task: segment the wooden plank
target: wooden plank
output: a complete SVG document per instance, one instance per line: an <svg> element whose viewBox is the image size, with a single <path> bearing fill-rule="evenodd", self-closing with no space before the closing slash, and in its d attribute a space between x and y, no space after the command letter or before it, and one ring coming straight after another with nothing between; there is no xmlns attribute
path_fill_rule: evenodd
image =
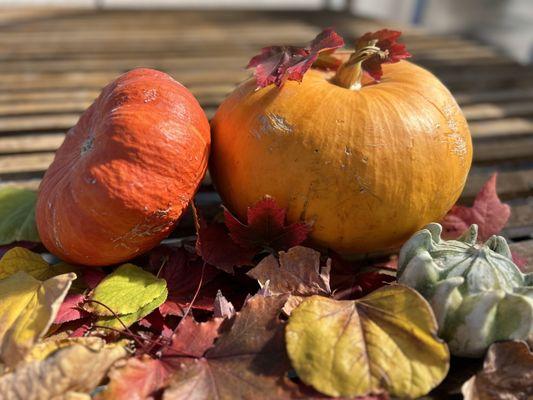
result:
<svg viewBox="0 0 533 400"><path fill-rule="evenodd" d="M51 102L84 101L89 102L95 99L98 95L100 91L97 89L63 90L58 90L23 92L16 92L12 93L4 91L0 93L0 105L16 105L20 103L25 103L32 102L36 104Z"/></svg>
<svg viewBox="0 0 533 400"><path fill-rule="evenodd" d="M0 103L0 133L2 130L2 118L16 117L18 116L27 118L40 118L40 116L50 114L58 114L71 113L79 116L93 101L93 99L83 101L72 101L40 102L31 102L7 105ZM204 108L212 108L218 106L226 96L224 95L217 95L213 96L197 96L196 98Z"/></svg>
<svg viewBox="0 0 533 400"><path fill-rule="evenodd" d="M509 221L502 233L505 236L512 239L521 239L530 237L533 238L533 197L528 197L526 198L516 199L509 202L512 210Z"/></svg>
<svg viewBox="0 0 533 400"><path fill-rule="evenodd" d="M174 39L181 36L181 31L174 31L172 40L160 40L155 42L133 41L128 40L127 34L123 32L122 36L112 41L108 41L104 47L101 42L83 43L83 46L76 42L61 43L45 46L39 43L26 43L22 46L15 46L7 44L0 44L0 49L3 50L0 59L33 60L48 59L54 57L60 59L84 59L98 57L102 59L109 59L117 56L126 57L149 55L162 57L177 53L182 53L190 55L238 53L251 56L254 51L258 51L262 46L283 43L279 41L268 42L269 38L263 35L259 41L251 39L244 33L240 34L239 41L230 42L221 34L217 40L202 41L201 46L197 42L176 40ZM505 57L495 57L493 49L481 47L477 44L466 44L462 42L455 46L451 43L445 43L445 49L436 46L432 43L425 47L414 44L407 44L410 51L416 55L415 61L425 60L442 61L455 63L459 60L484 60L488 63L510 63L509 59ZM287 36L287 41L283 44L298 44L299 40L303 43L308 41L320 30L313 28L313 32L305 33L306 38L302 38L304 34ZM451 54L453 59L447 60L446 55ZM280 29L272 25L271 30Z"/></svg>
<svg viewBox="0 0 533 400"><path fill-rule="evenodd" d="M498 119L519 116L533 116L533 101L520 101L522 102L500 103L480 103L462 106L463 112L466 118L470 121L489 119Z"/></svg>
<svg viewBox="0 0 533 400"><path fill-rule="evenodd" d="M109 71L105 73L87 73L85 80L78 78L85 73L59 74L36 80L32 79L15 81L17 80L12 80L0 81L0 91L23 92L28 92L60 89L64 90L68 89L75 90L100 89L116 77L130 69L137 67L131 66L123 70ZM243 68L231 68L227 70L221 70L217 69L215 64L211 70L164 70L187 87L197 86L222 85L232 85L243 80L251 74ZM151 65L150 68L161 69L155 65Z"/></svg>
<svg viewBox="0 0 533 400"><path fill-rule="evenodd" d="M100 93L100 89L78 89L72 88L70 89L59 89L38 91L4 92L0 92L0 106L7 106L6 111L9 111L9 105L18 105L21 103L28 104L30 103L39 105L50 102L54 103L59 102L67 103L73 101L91 103ZM200 102L211 102L222 99L234 89L236 85L232 84L195 85L191 85L187 88L198 98ZM110 81L117 76L110 76Z"/></svg>
<svg viewBox="0 0 533 400"><path fill-rule="evenodd" d="M523 100L529 100L533 99L533 88L529 88L512 88L490 91L460 92L453 93L459 104L463 105L482 102L499 102Z"/></svg>
<svg viewBox="0 0 533 400"><path fill-rule="evenodd" d="M40 152L53 152L60 146L64 138L64 132L58 132L54 133L29 134L25 135L0 136L0 155L5 154L14 154Z"/></svg>
<svg viewBox="0 0 533 400"><path fill-rule="evenodd" d="M492 173L498 171L498 191L500 197L505 200L521 197L533 196L533 165L529 168L519 169L509 171L507 170L498 170L494 167L488 168L481 168L473 167L468 178L466 186L462 194L461 201L468 203L472 201L483 185L488 180Z"/></svg>
<svg viewBox="0 0 533 400"><path fill-rule="evenodd" d="M0 170L3 175L9 175L15 173L24 173L33 172L41 174L48 168L54 157L54 153L33 153L26 155L18 155L0 156Z"/></svg>
<svg viewBox="0 0 533 400"><path fill-rule="evenodd" d="M18 73L26 71L31 73L48 72L95 71L112 71L139 66L156 66L161 69L175 70L199 68L208 69L213 67L231 69L245 66L251 57L259 52L260 48L267 43L251 47L244 51L230 51L231 47L227 50L219 45L217 54L208 51L192 55L186 50L179 50L171 54L155 57L149 54L131 55L123 55L113 58L92 57L88 58L72 58L62 59L55 57L48 59L26 60L18 60L11 57L3 59L0 68L3 73ZM529 80L533 74L530 69L512 64L496 64L491 68L483 67L451 68L445 65L436 66L434 61L439 60L432 56L427 60L433 64L432 70L444 81L451 85L478 84L480 80L493 84L500 84L503 80L512 82ZM449 59L451 63L453 59L471 62L472 58L458 54ZM6 57L10 56L7 52Z"/></svg>
<svg viewBox="0 0 533 400"><path fill-rule="evenodd" d="M79 114L85 110L90 105L92 101L79 101L74 100L70 101L60 101L43 103L31 102L27 102L16 104L0 104L0 127L2 123L2 118L6 116L13 117L11 116L26 115L51 114L56 113L64 114L65 113L72 113Z"/></svg>
<svg viewBox="0 0 533 400"><path fill-rule="evenodd" d="M79 114L65 113L67 114L43 115L29 117L25 116L21 117L20 116L0 118L0 133L36 131L47 131L66 130L73 126L77 121L79 117Z"/></svg>
<svg viewBox="0 0 533 400"><path fill-rule="evenodd" d="M506 161L528 160L533 161L533 135L524 137L508 135L510 136L499 136L490 140L474 140L474 163L479 164L493 164Z"/></svg>
<svg viewBox="0 0 533 400"><path fill-rule="evenodd" d="M10 178L6 179L0 178L0 189L6 187L13 187L24 188L33 190L37 190L41 181L41 177L37 178L15 179Z"/></svg>
<svg viewBox="0 0 533 400"><path fill-rule="evenodd" d="M470 122L469 125L472 135L479 137L492 137L510 135L529 135L533 133L533 121L525 118L504 118L504 119L485 121L478 121Z"/></svg>
<svg viewBox="0 0 533 400"><path fill-rule="evenodd" d="M241 56L195 57L177 56L156 59L149 57L141 59L132 60L124 59L102 60L98 59L78 60L47 60L35 62L19 61L8 62L4 61L0 64L0 71L3 73L10 73L27 71L32 73L45 72L63 72L76 71L80 72L91 71L122 71L141 66L154 68L163 70L182 71L193 72L191 71L209 72L210 69L221 71L226 71L231 73L233 69L239 69L245 67L251 56Z"/></svg>
<svg viewBox="0 0 533 400"><path fill-rule="evenodd" d="M0 118L0 134L4 133L48 131L67 130L74 126L79 118L79 113L62 113L60 114L26 115L20 116L12 116ZM208 118L212 118L216 110L216 107L206 107L204 110Z"/></svg>
<svg viewBox="0 0 533 400"><path fill-rule="evenodd" d="M220 42L231 43L245 40L257 43L267 41L272 44L278 43L282 44L289 43L307 42L319 32L319 28L307 25L297 21L285 22L281 21L264 23L254 21L246 24L233 26L227 25L197 26L193 29L181 28L177 25L170 29L143 29L129 30L126 35L123 29L119 29L107 26L107 29L97 29L93 26L89 32L79 28L69 31L67 36L62 30L47 30L31 32L19 32L5 29L0 37L0 46L19 46L40 47L53 46L72 43L76 45L91 43L100 43L102 47L110 43L124 42L141 43L166 41L171 42L203 44L211 42ZM175 22L181 25L181 20ZM465 51L472 50L472 46Z"/></svg>

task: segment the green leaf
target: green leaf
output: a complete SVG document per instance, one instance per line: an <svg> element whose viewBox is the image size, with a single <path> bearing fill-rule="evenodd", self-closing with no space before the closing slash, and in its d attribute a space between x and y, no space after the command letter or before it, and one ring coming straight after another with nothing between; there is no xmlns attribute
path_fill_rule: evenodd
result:
<svg viewBox="0 0 533 400"><path fill-rule="evenodd" d="M116 313L127 327L148 314L165 301L168 294L165 279L159 279L152 274L133 264L124 264L119 267L111 274L106 277L95 289L90 299L104 304ZM108 309L97 303L90 303L87 308L91 312L102 317L97 324L119 329L123 327Z"/></svg>
<svg viewBox="0 0 533 400"><path fill-rule="evenodd" d="M37 198L37 192L25 189L8 187L0 190L0 245L8 244L17 241L25 241L40 242L35 220L35 205Z"/></svg>
<svg viewBox="0 0 533 400"><path fill-rule="evenodd" d="M391 285L377 290L361 299L353 301L340 301L318 296L311 296L292 312L286 330L286 347L293 366L302 381L323 393L332 396L362 396L386 390L392 396L413 398L424 395L439 384L446 375L449 367L449 354L447 346L436 337L437 325L429 304L415 291L402 285Z"/></svg>
<svg viewBox="0 0 533 400"><path fill-rule="evenodd" d="M116 318L112 317L102 317L97 320L96 325L101 326L117 329L123 329L125 324L126 328L130 326L134 323L149 314L158 307L165 302L168 294L166 287L162 294L151 302L137 310L137 311L133 313L120 315L120 320Z"/></svg>

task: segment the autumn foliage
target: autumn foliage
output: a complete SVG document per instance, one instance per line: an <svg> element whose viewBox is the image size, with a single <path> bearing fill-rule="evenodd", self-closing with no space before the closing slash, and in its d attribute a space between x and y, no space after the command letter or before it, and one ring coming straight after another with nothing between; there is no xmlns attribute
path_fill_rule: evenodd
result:
<svg viewBox="0 0 533 400"><path fill-rule="evenodd" d="M438 335L438 324L430 304L416 290L397 283L397 252L405 233L393 239L374 221L390 210L366 211L356 227L335 219L343 213L317 220L314 205L302 202L302 210L274 192L288 190L273 179L272 192L225 203L214 218L205 218L205 210L190 202L196 232L190 236L159 240L171 230L194 193L201 175L194 173L194 181L167 194L180 203L163 228L141 242L137 252L106 254L101 243L84 242L81 248L95 252L87 264L72 264L49 255L40 242L34 217L36 194L22 189L0 192L0 327L0 397L20 399L51 398L85 395L100 400L160 399L342 399L381 400L424 396L431 392L445 398L458 392L457 381L464 382L463 391L469 400L477 399L473 393L487 394L528 393L533 355L525 342L494 343L482 368L468 369L450 357L448 346ZM248 89L280 90L279 97L307 82L321 80L343 67L335 61L334 50L344 45L343 39L329 28L304 47L276 46L263 49L248 65L254 68L255 79ZM459 238L471 224L478 224L480 241L502 231L510 216L510 207L499 200L496 190L496 175L491 176L471 205L453 205L469 166L470 152L462 167L451 172L442 166L438 168L453 177L457 193L436 206L431 215L440 217L452 207L440 222L448 238ZM360 65L370 86L384 77L409 56L396 31L383 30L363 35L355 44L361 58L351 60ZM370 256L344 257L332 242L314 234L333 230L339 242L344 240L342 226L368 243L387 241L388 252ZM346 201L345 219L359 211L341 191L309 185L303 185L318 197ZM374 202L389 189L349 177L354 190ZM199 134L200 156L197 167L204 170L209 140ZM53 198L51 188L61 167L56 165L45 181L45 196ZM315 164L306 169L299 164L293 190ZM44 199L38 203L41 226L49 216ZM414 195L409 201L432 202L435 194ZM44 226L45 245L58 249L49 243L55 232ZM90 193L107 197L112 191L112 184ZM221 186L225 181L218 176L218 188L223 193L236 185ZM195 122L205 128L202 115L196 115ZM242 196L243 186L238 194L226 192L224 197ZM355 150L342 145L345 157ZM397 68L404 78L409 71L421 71ZM423 220L407 221L411 229ZM158 74L164 85L176 86ZM168 162L178 163L181 152ZM144 211L136 208L128 218Z"/></svg>

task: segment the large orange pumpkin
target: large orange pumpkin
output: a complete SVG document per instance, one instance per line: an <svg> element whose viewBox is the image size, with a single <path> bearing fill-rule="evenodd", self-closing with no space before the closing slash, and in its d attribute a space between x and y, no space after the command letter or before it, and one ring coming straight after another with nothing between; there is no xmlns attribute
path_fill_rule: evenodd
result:
<svg viewBox="0 0 533 400"><path fill-rule="evenodd" d="M378 39L366 46L358 44L358 50L335 74L315 69L307 71L300 82L267 77L265 87L257 89L259 78L245 81L221 104L211 124L213 147L210 169L215 184L226 206L243 219L248 207L267 195L273 196L287 211L288 219L315 221L311 237L317 244L331 248L343 254L352 254L382 250L399 244L427 223L440 220L454 204L462 192L472 160L472 146L468 126L455 100L445 86L427 70L404 60L383 66L381 82L376 82L368 76L362 76L361 61L369 58ZM283 66L272 67L275 51L281 49L288 58L299 53L293 48L264 49L263 53L268 60L261 66L262 72L270 70L277 75ZM290 75L304 63L300 56L286 72ZM276 87L270 82L284 83L283 87ZM313 44L304 51L312 52Z"/></svg>
<svg viewBox="0 0 533 400"><path fill-rule="evenodd" d="M195 98L186 88L164 73L149 69L136 69L124 74L108 85L67 134L40 186L36 211L37 224L41 239L49 251L66 261L87 265L107 265L124 261L153 247L169 234L193 196L206 170L210 143L209 125L206 116Z"/></svg>

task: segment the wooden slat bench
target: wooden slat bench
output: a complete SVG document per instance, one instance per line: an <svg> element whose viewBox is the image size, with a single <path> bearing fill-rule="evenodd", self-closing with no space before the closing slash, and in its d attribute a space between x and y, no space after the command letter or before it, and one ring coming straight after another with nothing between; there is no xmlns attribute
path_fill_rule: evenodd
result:
<svg viewBox="0 0 533 400"><path fill-rule="evenodd" d="M475 145L474 164L461 201L469 203L493 171L500 171L498 186L499 194L512 206L513 214L504 234L513 242L512 246L533 264L533 67L520 65L490 47L457 36L431 35L417 28L393 26L389 23L355 17L344 13L327 11L262 11L154 11L50 9L43 10L27 9L0 13L0 185L17 185L36 188L64 135L105 84L122 72L138 66L152 67L168 72L190 88L210 117L227 93L250 74L241 67L263 46L276 43L305 43L324 27L333 26L350 41L367 31L386 27L402 29L404 40L415 57L414 61L433 71L453 92L469 121ZM207 178L198 196L200 202L209 206L217 206L219 199Z"/></svg>

